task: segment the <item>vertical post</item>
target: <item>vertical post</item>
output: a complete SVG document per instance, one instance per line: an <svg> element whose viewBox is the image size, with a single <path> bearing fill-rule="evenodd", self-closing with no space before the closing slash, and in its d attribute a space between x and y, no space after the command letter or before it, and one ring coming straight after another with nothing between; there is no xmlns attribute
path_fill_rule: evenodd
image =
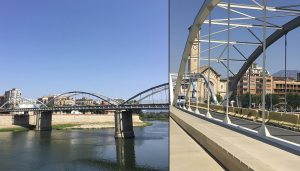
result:
<svg viewBox="0 0 300 171"><path fill-rule="evenodd" d="M190 90L187 90L185 94L185 99L183 103L182 104L182 109L187 110L185 106L187 102L186 96L187 98L188 94L188 91ZM185 74L184 76L183 74L183 78L186 78ZM183 93L184 95L184 90L182 91Z"/></svg>
<svg viewBox="0 0 300 171"><path fill-rule="evenodd" d="M188 107L188 111L192 112L191 106L191 102L190 95L188 98L189 102L188 100L189 106ZM193 83L192 81L191 84Z"/></svg>
<svg viewBox="0 0 300 171"><path fill-rule="evenodd" d="M224 122L228 124L232 124L231 123L230 119L228 115L229 111L229 67L230 69L229 63L230 47L230 6L231 8L230 4L230 0L228 0L227 13L228 11L227 16L228 16L227 31L227 79L226 96L226 115L223 121Z"/></svg>
<svg viewBox="0 0 300 171"><path fill-rule="evenodd" d="M284 111L286 115L287 109L287 99L286 101L287 95L287 72L286 74L287 66L287 58L286 60L287 56L287 37L285 33L285 106Z"/></svg>
<svg viewBox="0 0 300 171"><path fill-rule="evenodd" d="M174 94L173 89L173 82L171 74L169 74L169 102L172 107L173 103L173 95L174 97L173 92ZM177 105L176 103L175 105Z"/></svg>
<svg viewBox="0 0 300 171"><path fill-rule="evenodd" d="M250 66L248 74L249 74L248 79L249 79L248 83L249 95L249 110L251 107L251 102L252 104L251 95L251 84L250 86L251 82L251 77L252 63L251 66Z"/></svg>
<svg viewBox="0 0 300 171"><path fill-rule="evenodd" d="M208 51L208 76L207 91L207 110L206 117L210 118L212 117L210 113L210 94L209 89L210 77L210 73L211 65L210 67L211 63L210 65L211 50L210 47L211 49L211 13L210 11L209 18L209 36Z"/></svg>
<svg viewBox="0 0 300 171"><path fill-rule="evenodd" d="M270 110L273 111L273 90L271 91L270 100Z"/></svg>
<svg viewBox="0 0 300 171"><path fill-rule="evenodd" d="M195 80L196 84L195 86L196 86L195 90L196 88L196 105L195 112L196 114L200 114L198 107L199 100L200 94L200 84L198 78ZM197 69L197 73L201 72L199 71L200 63L200 54L201 56L200 52L201 54L200 47L200 27L199 29L197 38L198 40L198 58Z"/></svg>
<svg viewBox="0 0 300 171"><path fill-rule="evenodd" d="M262 124L258 132L259 135L262 136L268 136L270 135L268 130L266 126L265 125L265 115L266 111L265 108L265 104L266 86L266 10L267 0L263 0L263 16L264 20L263 35L263 84L262 101Z"/></svg>

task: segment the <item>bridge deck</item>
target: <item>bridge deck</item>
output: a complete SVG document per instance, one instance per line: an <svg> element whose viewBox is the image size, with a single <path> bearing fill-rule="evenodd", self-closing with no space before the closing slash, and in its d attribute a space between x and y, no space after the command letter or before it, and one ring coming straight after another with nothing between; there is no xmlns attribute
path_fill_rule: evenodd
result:
<svg viewBox="0 0 300 171"><path fill-rule="evenodd" d="M300 167L300 156L293 154L261 141L256 139L231 130L215 124L205 120L201 118L196 117L189 114L171 106L170 109L171 117L178 123L199 143L224 165L227 169L232 170L294 170L298 170ZM177 154L171 154L169 155L179 155Z"/></svg>
<svg viewBox="0 0 300 171"><path fill-rule="evenodd" d="M191 170L213 170L215 171L224 170L207 152L188 135L184 132L184 131L175 121L170 118L170 155L170 166L170 170L174 171Z"/></svg>

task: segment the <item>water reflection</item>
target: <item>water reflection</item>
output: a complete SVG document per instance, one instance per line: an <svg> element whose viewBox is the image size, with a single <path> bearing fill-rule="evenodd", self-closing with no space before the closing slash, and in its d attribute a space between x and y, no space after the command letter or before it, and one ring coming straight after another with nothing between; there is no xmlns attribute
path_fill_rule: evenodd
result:
<svg viewBox="0 0 300 171"><path fill-rule="evenodd" d="M142 128L134 128L136 139L114 139L114 129L88 130L74 130L43 132L30 131L26 132L16 132L0 133L0 170L40 170L44 171L63 170L76 170L80 171L85 170L168 170L168 123L158 122L154 122L153 126Z"/></svg>
<svg viewBox="0 0 300 171"><path fill-rule="evenodd" d="M120 139L116 139L116 153L117 161L119 168L124 168L126 169L133 168L136 166L135 155L134 144L134 140L132 139L126 139L128 140Z"/></svg>

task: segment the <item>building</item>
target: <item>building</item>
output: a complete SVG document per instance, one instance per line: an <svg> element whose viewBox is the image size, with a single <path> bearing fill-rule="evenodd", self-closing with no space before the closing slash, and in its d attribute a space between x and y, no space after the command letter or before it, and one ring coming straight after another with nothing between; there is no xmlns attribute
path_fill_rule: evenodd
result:
<svg viewBox="0 0 300 171"><path fill-rule="evenodd" d="M5 90L4 99L4 103L7 102L8 107L12 107L13 108L17 106L21 103L22 100L21 95L22 94L20 89L14 88L13 89L6 91Z"/></svg>
<svg viewBox="0 0 300 171"><path fill-rule="evenodd" d="M241 96L241 95L249 93L252 94L261 95L263 90L263 69L255 63L254 62L248 71L247 69L247 71L238 83L236 92L237 96ZM272 77L268 71L266 71L266 94L271 94L273 89L272 78Z"/></svg>
<svg viewBox="0 0 300 171"><path fill-rule="evenodd" d="M5 102L5 96L4 95L0 95L0 106L2 106Z"/></svg>
<svg viewBox="0 0 300 171"><path fill-rule="evenodd" d="M202 66L197 68L197 69L200 74L201 72L203 76L207 78L210 71L210 79L209 81L211 86L212 86L215 93L217 95L221 96L222 99L224 99L226 95L227 83L227 79L221 78L221 75L212 67L207 66L209 65L206 65ZM208 91L206 81L205 83L204 79L198 79L198 81L194 84L198 99L200 103L204 103L207 99L208 95ZM186 94L188 88L190 83L188 82L190 82L188 77L184 77L183 80L181 88L182 90L180 91L184 94ZM189 97L192 97L192 87L190 87Z"/></svg>
<svg viewBox="0 0 300 171"><path fill-rule="evenodd" d="M63 96L59 96L59 97L54 99L54 105L57 106L74 106L76 102L75 101L74 99L69 97Z"/></svg>
<svg viewBox="0 0 300 171"><path fill-rule="evenodd" d="M89 98L83 97L80 99L76 99L76 103L75 101L76 105L83 106L87 106L94 105L95 104L93 99Z"/></svg>
<svg viewBox="0 0 300 171"><path fill-rule="evenodd" d="M272 88L273 86L273 94L277 94L279 97L279 104L280 106L284 106L285 102L285 89L287 93L295 93L300 94L300 77L297 77L297 80L293 79L295 78L287 77L286 81L286 85L285 82L285 77L273 77ZM299 74L298 72L297 76Z"/></svg>
<svg viewBox="0 0 300 171"><path fill-rule="evenodd" d="M49 96L44 96L40 98L38 98L38 102L39 101L46 105L48 104L49 105L54 105L55 97L59 96L57 95L47 95Z"/></svg>
<svg viewBox="0 0 300 171"><path fill-rule="evenodd" d="M284 106L285 102L285 89L287 93L295 93L300 94L300 73L297 74L297 79L291 77L287 77L286 80L286 89L285 86L285 77L273 76L272 77L268 71L266 71L266 94L275 94L279 96L279 106ZM261 67L259 67L255 62L244 75L240 81L238 83L236 92L238 97L239 96L249 93L253 95L260 95L262 94L263 86L263 71Z"/></svg>
<svg viewBox="0 0 300 171"><path fill-rule="evenodd" d="M38 98L38 102L39 101L45 104L45 105L56 106L74 106L75 104L75 100L73 98L65 96L51 95L47 95L49 96L44 96L40 98Z"/></svg>
<svg viewBox="0 0 300 171"><path fill-rule="evenodd" d="M205 65L200 67L199 68L199 72L203 74L207 79L208 77L208 73L210 76L210 80L209 81L216 95L219 95L224 99L226 95L227 84L227 80L220 77L222 76L213 68L208 66L209 65ZM205 101L205 98L206 100L208 96L207 92L208 94L207 86L203 79L200 79L197 86L197 92L199 93L200 101ZM210 71L210 74L209 73Z"/></svg>
<svg viewBox="0 0 300 171"><path fill-rule="evenodd" d="M221 96L223 100L224 99L226 95L227 85L227 80L222 78L220 74L212 67L207 65L201 66L200 67L200 62L199 58L200 56L199 51L200 53L200 48L199 44L195 41L192 46L189 59L188 60L188 75L192 75L196 73L201 73L204 77L208 78L208 75L210 75L210 81L209 79L210 84L213 88L215 94ZM202 103L206 101L208 96L208 91L206 82L202 79L198 79L193 86L193 88L194 86L196 91L196 95L195 94L195 92L192 92L192 89L190 84L189 77L184 77L183 80L181 88L181 93L180 95L186 94L188 87L190 87L189 97L192 97L192 95L199 97L198 101ZM196 40L197 40L199 36L200 35L197 35Z"/></svg>

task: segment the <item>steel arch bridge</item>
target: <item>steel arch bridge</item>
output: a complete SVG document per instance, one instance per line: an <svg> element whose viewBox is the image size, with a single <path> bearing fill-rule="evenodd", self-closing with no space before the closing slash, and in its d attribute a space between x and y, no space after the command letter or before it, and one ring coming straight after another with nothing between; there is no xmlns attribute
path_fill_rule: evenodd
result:
<svg viewBox="0 0 300 171"><path fill-rule="evenodd" d="M54 98L49 101L46 105L49 106L49 104L53 103L53 102L61 97L68 95L67 97L70 97L83 94L84 95L89 95L95 97L108 103L111 105L118 105L118 102L114 100L113 99L103 95L99 95L95 93L86 92L82 91L69 91L71 92L66 92L58 95Z"/></svg>
<svg viewBox="0 0 300 171"><path fill-rule="evenodd" d="M293 30L300 26L300 9L298 9L299 5L289 5L275 6L266 6L266 10L263 9L263 5L254 0L242 1L245 4L240 4L241 1L235 1L240 3L232 3L231 1L211 0L205 0L197 14L192 24L189 28L189 32L183 52L178 73L178 78L175 87L173 100L173 104L176 104L176 101L180 92L181 84L186 71L186 66L191 56L191 49L195 43L205 46L205 44L209 44L207 49L200 51L199 49L199 60L208 60L207 57L203 58L200 54L205 53L221 52L216 58L209 57L209 60L222 64L232 74L228 84L229 96L232 96L233 91L236 90L239 81L255 61L257 59L263 54L264 45L263 38L260 38L255 30L259 30L266 29L270 34L265 33L265 47L266 49ZM244 62L236 74L222 61L229 61ZM227 18L221 18L211 19L210 14L220 9L230 11ZM251 40L239 40L240 37L229 37L229 34L234 33L235 29L238 34L242 29L249 34L248 38ZM233 59L231 54L227 59L221 58L229 47L233 49L235 53L241 57L241 59ZM211 39L212 36L217 36L228 31L228 40L223 40ZM271 14L265 17L271 21L263 21L264 17L259 12L263 11L267 11ZM211 32L212 26L219 26L217 27L227 26L227 28L218 30ZM205 32L205 25L208 33L204 36L200 36L200 30ZM253 52L249 54L244 54L242 48L245 47L246 51ZM210 44L217 44L211 47ZM225 49L220 50L221 46ZM250 49L255 46L255 49ZM223 17L225 16L223 12Z"/></svg>
<svg viewBox="0 0 300 171"><path fill-rule="evenodd" d="M133 96L124 102L119 105L137 104L136 103L138 104L144 100L152 96L161 92L165 92L166 97L168 97L169 83L164 83L150 88L139 93Z"/></svg>
<svg viewBox="0 0 300 171"><path fill-rule="evenodd" d="M72 91L60 94L54 98L46 104L42 102L35 100L26 100L31 102L35 107L23 108L18 107L14 108L5 108L5 105L9 102L5 102L0 108L0 112L16 112L39 111L65 111L78 110L83 111L114 110L167 110L169 107L169 83L165 83L157 86L152 87L137 94L128 99L123 102L118 102L112 98L102 95L98 95L98 94L81 91ZM108 105L90 105L68 106L50 106L49 104L53 102L61 97L68 95L67 97L71 97L75 95L81 95L79 94L89 95L102 100L110 104ZM164 92L166 92L165 96L160 96L165 98L160 101L150 101L142 102L146 99ZM38 103L41 105L36 105ZM27 98L22 98L25 99Z"/></svg>

